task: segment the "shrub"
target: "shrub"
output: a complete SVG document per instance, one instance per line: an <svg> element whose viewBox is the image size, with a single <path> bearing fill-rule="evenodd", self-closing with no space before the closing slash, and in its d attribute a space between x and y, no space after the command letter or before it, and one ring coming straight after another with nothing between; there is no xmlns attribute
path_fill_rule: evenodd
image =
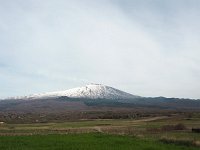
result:
<svg viewBox="0 0 200 150"><path fill-rule="evenodd" d="M184 124L180 123L174 126L174 130L186 130L186 128Z"/></svg>
<svg viewBox="0 0 200 150"><path fill-rule="evenodd" d="M180 124L172 125L165 125L161 127L161 131L167 131L180 130L186 130L186 128L184 124L178 123Z"/></svg>
<svg viewBox="0 0 200 150"><path fill-rule="evenodd" d="M200 128L192 128L192 132L199 133L200 133Z"/></svg>

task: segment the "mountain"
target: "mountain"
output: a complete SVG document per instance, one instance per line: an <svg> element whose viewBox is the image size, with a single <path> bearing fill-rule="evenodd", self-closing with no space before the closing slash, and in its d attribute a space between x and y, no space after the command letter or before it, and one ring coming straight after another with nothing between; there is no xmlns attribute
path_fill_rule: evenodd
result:
<svg viewBox="0 0 200 150"><path fill-rule="evenodd" d="M40 94L35 94L27 96L18 97L8 98L11 99L39 99L54 98L63 97L63 96L71 98L75 98L92 99L130 99L139 98L140 96L133 95L122 91L111 87L99 84L90 84L85 86L71 89L63 91L51 92L44 93Z"/></svg>
<svg viewBox="0 0 200 150"><path fill-rule="evenodd" d="M154 97L143 97L135 95L130 94L111 87L99 84L90 84L85 86L71 89L63 91L43 93L41 94L35 94L27 96L10 98L0 101L0 120L13 120L13 116L16 120L24 122L26 120L30 121L34 121L33 117L36 117L36 120L45 119L49 120L49 117L56 120L77 119L105 118L109 119L114 117L125 116L130 116L130 112L140 112L144 113L154 112L158 113L162 112L175 111L179 112L188 111L200 111L200 100L184 99L176 98ZM49 114L46 118L41 119L41 114ZM113 115L113 113L117 113L117 115ZM26 116L29 114L31 116Z"/></svg>

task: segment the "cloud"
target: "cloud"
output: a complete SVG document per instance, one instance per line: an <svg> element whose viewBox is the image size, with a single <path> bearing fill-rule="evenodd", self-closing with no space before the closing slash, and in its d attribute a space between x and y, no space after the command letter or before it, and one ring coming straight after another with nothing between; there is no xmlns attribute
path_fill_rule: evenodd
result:
<svg viewBox="0 0 200 150"><path fill-rule="evenodd" d="M185 1L166 1L162 2L158 1L144 1L146 2L123 0L114 1L110 0L96 1L89 0L83 1L78 0L72 1L56 0L44 1L24 1L18 0L16 1L2 1L0 7L0 64L4 64L7 68L0 65L0 83L5 86L0 87L1 97L49 91L66 89L77 86L83 85L91 82L106 84L136 94L144 96L157 96L161 95L171 97L184 97L199 98L199 76L200 72L199 67L200 61L199 56L199 22L198 17L200 14L198 6L198 1L193 1L189 2Z"/></svg>

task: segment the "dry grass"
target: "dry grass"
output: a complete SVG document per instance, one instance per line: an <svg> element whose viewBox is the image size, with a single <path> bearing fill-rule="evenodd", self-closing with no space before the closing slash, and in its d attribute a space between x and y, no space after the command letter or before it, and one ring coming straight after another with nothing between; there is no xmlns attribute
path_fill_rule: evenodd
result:
<svg viewBox="0 0 200 150"><path fill-rule="evenodd" d="M159 141L165 142L163 143L174 144L180 145L191 146L196 146L200 147L200 141L196 140L186 139L188 138L182 139L178 139L174 137L163 137L159 139L161 140Z"/></svg>
<svg viewBox="0 0 200 150"><path fill-rule="evenodd" d="M177 123L179 124L171 125L164 125L159 128L146 128L146 131L149 132L154 133L165 132L174 131L178 131L187 130L187 127L182 123Z"/></svg>

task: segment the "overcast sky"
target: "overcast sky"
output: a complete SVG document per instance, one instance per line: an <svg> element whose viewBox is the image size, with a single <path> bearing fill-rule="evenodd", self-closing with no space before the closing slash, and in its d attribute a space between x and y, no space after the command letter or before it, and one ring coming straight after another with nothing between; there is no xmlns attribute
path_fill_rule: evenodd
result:
<svg viewBox="0 0 200 150"><path fill-rule="evenodd" d="M158 96L192 98L200 98L200 0L0 0L0 98L52 91L63 90L91 83L99 83L107 85L135 94L143 96Z"/></svg>

